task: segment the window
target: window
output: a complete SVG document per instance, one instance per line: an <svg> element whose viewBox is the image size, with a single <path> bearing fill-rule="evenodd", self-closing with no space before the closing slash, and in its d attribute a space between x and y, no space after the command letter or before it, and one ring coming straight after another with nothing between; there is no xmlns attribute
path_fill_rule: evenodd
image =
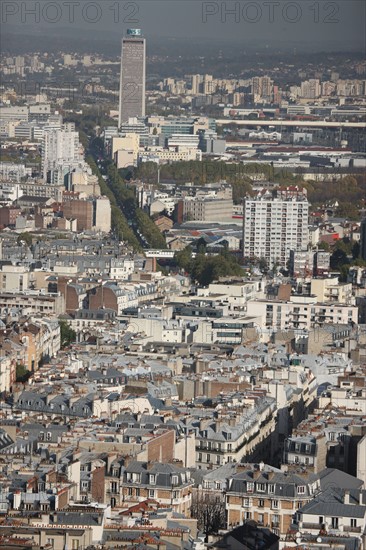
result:
<svg viewBox="0 0 366 550"><path fill-rule="evenodd" d="M268 492L272 494L275 492L275 488L274 484L269 484L268 487Z"/></svg>
<svg viewBox="0 0 366 550"><path fill-rule="evenodd" d="M78 550L79 548L79 540L77 539L72 539L72 550Z"/></svg>
<svg viewBox="0 0 366 550"><path fill-rule="evenodd" d="M149 492L149 498L155 498L155 491L154 489L150 489Z"/></svg>
<svg viewBox="0 0 366 550"><path fill-rule="evenodd" d="M172 477L172 485L176 486L177 484L178 486L178 476L174 475Z"/></svg>
<svg viewBox="0 0 366 550"><path fill-rule="evenodd" d="M251 512L244 512L244 519L246 520L250 520L251 518Z"/></svg>
<svg viewBox="0 0 366 550"><path fill-rule="evenodd" d="M261 483L257 483L257 491L260 492L265 492L265 484Z"/></svg>
<svg viewBox="0 0 366 550"><path fill-rule="evenodd" d="M332 529L338 529L338 525L339 519L338 517L332 517L331 519L331 523Z"/></svg>
<svg viewBox="0 0 366 550"><path fill-rule="evenodd" d="M357 519L351 518L350 522L350 526L353 528L357 527Z"/></svg>
<svg viewBox="0 0 366 550"><path fill-rule="evenodd" d="M250 499L248 498L244 498L243 501L243 507L250 507Z"/></svg>
<svg viewBox="0 0 366 550"><path fill-rule="evenodd" d="M254 483L252 482L247 482L247 492L253 492L254 490Z"/></svg>
<svg viewBox="0 0 366 550"><path fill-rule="evenodd" d="M279 501L277 500L272 500L272 508L274 509L278 509L279 507Z"/></svg>
<svg viewBox="0 0 366 550"><path fill-rule="evenodd" d="M131 487L129 487L128 490L128 495L131 496L132 496L133 491Z"/></svg>
<svg viewBox="0 0 366 550"><path fill-rule="evenodd" d="M297 493L300 494L305 494L305 486L298 486L297 489Z"/></svg>
<svg viewBox="0 0 366 550"><path fill-rule="evenodd" d="M259 507L262 508L264 507L264 501L263 499L259 499L258 504Z"/></svg>
<svg viewBox="0 0 366 550"><path fill-rule="evenodd" d="M155 475L151 475L149 476L150 480L150 484L152 485L155 485L156 483L156 477Z"/></svg>

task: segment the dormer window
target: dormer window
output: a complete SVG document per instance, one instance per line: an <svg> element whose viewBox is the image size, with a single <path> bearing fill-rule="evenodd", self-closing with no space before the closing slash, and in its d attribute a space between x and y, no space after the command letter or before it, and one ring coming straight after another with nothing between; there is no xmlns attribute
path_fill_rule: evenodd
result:
<svg viewBox="0 0 366 550"><path fill-rule="evenodd" d="M156 475L154 474L150 474L149 478L149 482L151 485L155 485L156 483Z"/></svg>
<svg viewBox="0 0 366 550"><path fill-rule="evenodd" d="M173 475L172 478L172 485L174 485L174 486L178 485L178 477L177 475Z"/></svg>

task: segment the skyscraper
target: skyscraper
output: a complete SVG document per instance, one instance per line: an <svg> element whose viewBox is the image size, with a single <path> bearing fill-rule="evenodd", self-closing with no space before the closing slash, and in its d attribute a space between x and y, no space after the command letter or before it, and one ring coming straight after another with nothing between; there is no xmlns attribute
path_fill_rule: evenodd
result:
<svg viewBox="0 0 366 550"><path fill-rule="evenodd" d="M146 68L146 42L141 33L141 29L127 29L127 36L122 39L121 62L120 84L119 105L119 127L131 117L140 117L145 116L145 90Z"/></svg>
<svg viewBox="0 0 366 550"><path fill-rule="evenodd" d="M366 217L362 220L360 228L360 255L361 259L366 260Z"/></svg>

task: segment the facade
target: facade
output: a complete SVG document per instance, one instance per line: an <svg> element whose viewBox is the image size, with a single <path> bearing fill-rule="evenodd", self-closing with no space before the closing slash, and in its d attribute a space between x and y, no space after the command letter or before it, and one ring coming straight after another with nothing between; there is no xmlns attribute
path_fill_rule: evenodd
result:
<svg viewBox="0 0 366 550"><path fill-rule="evenodd" d="M270 191L262 190L253 198L246 199L244 205L243 234L243 254L245 258L264 258L271 268L275 263L286 268L289 259L291 250L303 250L307 248L309 238L308 223L309 204L307 200L306 191L295 187Z"/></svg>
<svg viewBox="0 0 366 550"><path fill-rule="evenodd" d="M326 447L326 437L321 435L317 437L311 436L296 436L290 437L286 440L284 452L284 464L294 464L303 465L307 467L311 467L315 473L317 473L324 469L326 465L326 456L327 452Z"/></svg>
<svg viewBox="0 0 366 550"><path fill-rule="evenodd" d="M35 314L40 313L46 315L57 315L64 313L65 305L63 297L59 294L55 294L32 291L28 291L18 292L16 293L4 292L0 294L0 310L1 314L5 314L14 308L16 310L20 311L24 314Z"/></svg>
<svg viewBox="0 0 366 550"><path fill-rule="evenodd" d="M145 116L145 91L146 69L146 40L142 37L140 29L127 29L127 36L122 39L120 85L119 108L119 128L124 123L128 122L129 118Z"/></svg>
<svg viewBox="0 0 366 550"><path fill-rule="evenodd" d="M260 527L268 527L279 536L285 536L293 521L293 514L303 505L312 500L313 490L309 480L298 475L284 472L262 464L245 467L244 471L235 475L230 481L226 496L227 523L229 528L253 519Z"/></svg>
<svg viewBox="0 0 366 550"><path fill-rule="evenodd" d="M275 403L272 398L264 398L257 406L241 415L241 423L237 425L237 419L223 419L202 427L196 437L196 462L198 468L214 468L230 462L240 462L244 460L258 460L263 456L271 457L274 452L276 424L274 417Z"/></svg>
<svg viewBox="0 0 366 550"><path fill-rule="evenodd" d="M110 202L108 198L103 196L96 198L93 202L93 209L94 213L93 222L93 226L97 232L98 231L109 233L111 229L111 207Z"/></svg>
<svg viewBox="0 0 366 550"><path fill-rule="evenodd" d="M328 324L339 324L346 325L352 323L357 323L358 311L357 306L347 305L343 303L320 303L313 297L303 297L295 296L288 300L257 300L249 301L247 305L247 313L256 317L262 317L261 328L267 328L273 330L282 330L291 328L298 329L308 329L321 326Z"/></svg>
<svg viewBox="0 0 366 550"><path fill-rule="evenodd" d="M364 218L361 223L360 232L360 247L361 245L360 255L363 260L366 260L366 218Z"/></svg>
<svg viewBox="0 0 366 550"><path fill-rule="evenodd" d="M336 538L343 534L357 538L362 547L364 540L364 535L366 524L366 491L358 489L343 490L338 487L336 483L331 483L329 488L314 497L311 501L304 505L296 514L296 525L300 533L310 533L315 535L322 534L327 534Z"/></svg>
<svg viewBox="0 0 366 550"><path fill-rule="evenodd" d="M123 502L138 503L148 498L156 500L162 505L172 507L174 511L179 513L186 517L190 517L190 510L192 498L191 494L193 485L189 470L177 467L172 464L148 464L140 462L133 462L125 468L122 478L122 485L121 489Z"/></svg>
<svg viewBox="0 0 366 550"><path fill-rule="evenodd" d="M42 146L42 167L44 180L53 183L64 183L55 181L59 179L58 172L65 170L65 172L70 171L70 168L75 167L75 164L82 162L82 158L79 141L79 134L75 129L74 124L66 124L61 128L50 128L45 131Z"/></svg>
<svg viewBox="0 0 366 550"><path fill-rule="evenodd" d="M183 220L188 221L192 220L206 222L216 222L229 223L232 221L233 203L232 199L201 197L188 197L183 200Z"/></svg>

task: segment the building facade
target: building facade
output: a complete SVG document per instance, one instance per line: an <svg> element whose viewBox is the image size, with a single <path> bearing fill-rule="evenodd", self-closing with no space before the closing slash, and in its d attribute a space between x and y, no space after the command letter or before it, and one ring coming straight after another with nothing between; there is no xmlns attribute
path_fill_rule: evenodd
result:
<svg viewBox="0 0 366 550"><path fill-rule="evenodd" d="M119 127L133 117L141 117L145 116L145 91L146 69L146 40L142 37L140 29L127 29L127 36L122 39L120 86L119 109Z"/></svg>
<svg viewBox="0 0 366 550"><path fill-rule="evenodd" d="M243 228L243 254L245 258L264 258L271 268L275 263L286 268L289 259L291 250L303 250L307 248L309 236L308 223L309 206L305 190L294 187L270 191L266 190L259 191L255 197L246 199L244 205Z"/></svg>

